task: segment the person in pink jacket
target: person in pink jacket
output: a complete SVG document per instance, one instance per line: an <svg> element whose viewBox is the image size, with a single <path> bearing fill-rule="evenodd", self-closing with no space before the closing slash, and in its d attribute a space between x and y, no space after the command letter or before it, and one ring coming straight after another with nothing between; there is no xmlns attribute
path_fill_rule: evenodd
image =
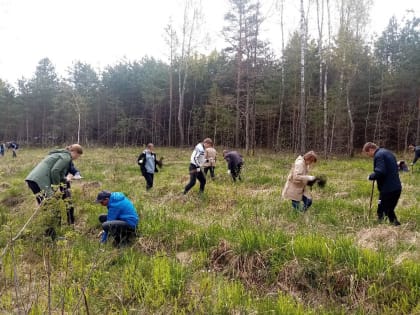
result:
<svg viewBox="0 0 420 315"><path fill-rule="evenodd" d="M302 211L306 211L312 204L312 200L308 187L307 189L308 183L315 181L316 177L309 175L309 169L312 164L316 163L317 159L317 155L314 151L310 151L302 155L298 156L293 165L288 175L287 180L282 192L282 198L288 199L292 201L292 205L295 210Z"/></svg>

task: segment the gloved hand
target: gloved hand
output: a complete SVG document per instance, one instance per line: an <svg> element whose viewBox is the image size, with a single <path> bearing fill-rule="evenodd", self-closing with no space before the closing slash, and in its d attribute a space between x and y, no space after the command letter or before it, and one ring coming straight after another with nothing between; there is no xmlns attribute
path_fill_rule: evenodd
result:
<svg viewBox="0 0 420 315"><path fill-rule="evenodd" d="M413 166L414 164L415 163L410 163L410 166Z"/></svg>
<svg viewBox="0 0 420 315"><path fill-rule="evenodd" d="M80 172L76 172L74 176L73 175L73 179L78 180L82 178Z"/></svg>
<svg viewBox="0 0 420 315"><path fill-rule="evenodd" d="M202 170L199 168L197 168L196 171L198 173Z"/></svg>
<svg viewBox="0 0 420 315"><path fill-rule="evenodd" d="M227 172L229 174L231 174L231 170L229 168Z"/></svg>
<svg viewBox="0 0 420 315"><path fill-rule="evenodd" d="M308 176L308 178L307 185L312 187L315 183L316 181L316 177L314 176Z"/></svg>

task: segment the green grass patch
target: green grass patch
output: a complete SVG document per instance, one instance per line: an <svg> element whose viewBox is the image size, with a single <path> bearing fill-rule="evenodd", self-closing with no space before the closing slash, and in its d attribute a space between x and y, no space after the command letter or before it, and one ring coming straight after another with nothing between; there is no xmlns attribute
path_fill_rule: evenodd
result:
<svg viewBox="0 0 420 315"><path fill-rule="evenodd" d="M188 166L191 150L170 148L155 148L159 156L164 156L164 165L155 176L155 186L146 192L145 182L135 161L142 148L122 148L86 148L85 153L75 164L82 171L83 180L72 182L73 202L76 213L76 226L67 226L65 219L65 204L61 201L51 202L21 231L37 207L34 196L24 183L24 178L49 150L39 149L23 149L16 160L6 156L0 160L0 225L1 268L0 277L0 313L15 313L42 314L46 313L137 314L415 314L420 312L420 294L419 235L420 219L418 185L420 172L401 174L403 190L396 212L403 226L395 227L386 224L377 224L375 219L378 194L375 186L371 208L370 201L372 184L365 179L372 170L372 160L363 157L320 159L310 173L314 175L325 175L328 183L324 188L312 187L313 205L305 214L292 209L290 200L282 200L281 193L288 171L296 156L289 153L256 152L255 156L244 156L243 181L233 182L227 172L225 161L218 159L215 180L208 179L204 195L198 195L198 184L186 195L181 194L189 179ZM116 249L110 244L100 245L98 235L101 229L97 216L107 210L93 201L101 189L124 192L134 203L140 215L139 238L131 247ZM60 240L53 242L44 236L44 229L55 213L61 215ZM14 241L10 240L20 232L20 236Z"/></svg>

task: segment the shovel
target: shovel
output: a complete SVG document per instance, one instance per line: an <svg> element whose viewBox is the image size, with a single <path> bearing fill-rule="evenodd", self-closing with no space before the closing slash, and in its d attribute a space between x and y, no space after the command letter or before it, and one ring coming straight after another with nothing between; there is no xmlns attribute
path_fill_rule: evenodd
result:
<svg viewBox="0 0 420 315"><path fill-rule="evenodd" d="M375 182L373 179L372 184L372 186L370 198L369 211L369 220L371 216L372 204L374 189Z"/></svg>

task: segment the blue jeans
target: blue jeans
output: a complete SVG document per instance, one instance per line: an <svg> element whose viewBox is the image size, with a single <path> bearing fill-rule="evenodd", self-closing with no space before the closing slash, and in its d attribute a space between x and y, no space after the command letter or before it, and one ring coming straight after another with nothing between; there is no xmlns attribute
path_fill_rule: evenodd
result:
<svg viewBox="0 0 420 315"><path fill-rule="evenodd" d="M300 201L292 200L292 205L295 210L302 211L306 211L312 204L312 199L308 198L305 196L303 196L302 199L303 204L303 208L301 208L301 203Z"/></svg>

